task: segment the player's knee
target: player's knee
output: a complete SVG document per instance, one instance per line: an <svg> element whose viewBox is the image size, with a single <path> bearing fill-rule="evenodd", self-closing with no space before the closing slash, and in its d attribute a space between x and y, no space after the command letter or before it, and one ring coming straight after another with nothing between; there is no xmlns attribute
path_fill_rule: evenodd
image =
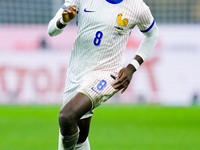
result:
<svg viewBox="0 0 200 150"><path fill-rule="evenodd" d="M61 109L60 113L59 114L59 123L61 127L64 126L68 126L69 127L75 125L77 123L75 115L70 111L67 111L67 112Z"/></svg>

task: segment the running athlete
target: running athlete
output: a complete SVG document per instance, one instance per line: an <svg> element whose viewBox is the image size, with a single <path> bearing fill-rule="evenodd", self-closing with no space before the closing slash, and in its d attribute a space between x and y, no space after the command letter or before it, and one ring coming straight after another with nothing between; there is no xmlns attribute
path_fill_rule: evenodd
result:
<svg viewBox="0 0 200 150"><path fill-rule="evenodd" d="M157 43L159 34L157 26L148 6L141 0L65 0L64 4L58 11L54 18L50 22L48 26L48 32L50 36L55 36L61 33L71 19L72 20L77 14L78 22L78 34L73 47L71 54L69 66L67 73L66 85L64 95L63 106L60 111L59 118L60 131L59 142L59 150L72 150L76 149L81 150L90 150L89 142L87 137L89 132L91 118L93 114L93 110L103 102L107 100L117 92L121 90L121 94L126 90L131 80L133 74L151 53ZM132 61L125 67L123 67L124 64L122 55L125 50L131 31L136 25L144 35L144 37Z"/></svg>

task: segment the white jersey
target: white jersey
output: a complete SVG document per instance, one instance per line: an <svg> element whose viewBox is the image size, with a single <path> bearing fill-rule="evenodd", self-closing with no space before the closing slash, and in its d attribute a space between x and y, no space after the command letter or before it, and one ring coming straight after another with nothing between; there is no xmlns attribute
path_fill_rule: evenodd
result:
<svg viewBox="0 0 200 150"><path fill-rule="evenodd" d="M78 34L73 47L71 54L70 62L67 77L73 82L78 82L85 75L94 71L108 71L116 73L122 68L124 62L122 55L126 48L127 43L132 29L137 25L142 32L146 32L153 26L154 22L153 16L152 16L148 6L141 0L77 0L66 0L62 8L63 10L68 5L76 4L78 13Z"/></svg>

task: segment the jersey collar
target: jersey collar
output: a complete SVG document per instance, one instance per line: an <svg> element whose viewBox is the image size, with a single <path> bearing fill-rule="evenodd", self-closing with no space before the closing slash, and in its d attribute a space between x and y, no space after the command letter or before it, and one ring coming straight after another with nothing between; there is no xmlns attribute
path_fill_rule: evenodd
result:
<svg viewBox="0 0 200 150"><path fill-rule="evenodd" d="M121 3L123 0L106 0L108 3L115 4Z"/></svg>

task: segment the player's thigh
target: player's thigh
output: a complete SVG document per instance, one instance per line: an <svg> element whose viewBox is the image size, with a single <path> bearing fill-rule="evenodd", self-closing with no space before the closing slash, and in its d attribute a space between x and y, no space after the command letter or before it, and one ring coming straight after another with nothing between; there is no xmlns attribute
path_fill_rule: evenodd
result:
<svg viewBox="0 0 200 150"><path fill-rule="evenodd" d="M77 121L86 113L92 109L92 104L90 98L84 94L78 92L75 96L64 105L61 109L60 114L64 116L68 116L64 118L69 118L74 120L74 121L78 120Z"/></svg>
<svg viewBox="0 0 200 150"><path fill-rule="evenodd" d="M92 103L92 109L96 108L98 106L102 103L106 101L111 97L117 92L112 86L112 85L115 81L116 80L112 78L110 74L110 72L106 72L100 73L99 72L97 73L88 75L86 79L81 83L81 88L80 86L79 92L80 92L88 96L90 99Z"/></svg>

